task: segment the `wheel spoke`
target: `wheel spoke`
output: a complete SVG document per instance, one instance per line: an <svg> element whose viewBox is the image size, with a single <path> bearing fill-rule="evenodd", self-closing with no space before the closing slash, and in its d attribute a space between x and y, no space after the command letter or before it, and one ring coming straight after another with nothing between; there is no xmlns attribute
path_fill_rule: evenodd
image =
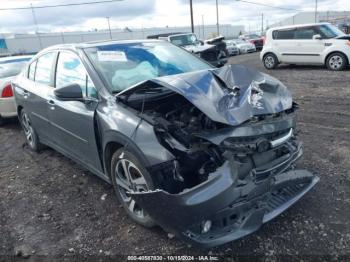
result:
<svg viewBox="0 0 350 262"><path fill-rule="evenodd" d="M127 191L130 191L130 185L129 187L128 183L125 182L117 176L116 177L116 181L117 185L121 187Z"/></svg>
<svg viewBox="0 0 350 262"><path fill-rule="evenodd" d="M32 136L30 131L29 131L26 133L26 137L28 141L31 141Z"/></svg>
<svg viewBox="0 0 350 262"><path fill-rule="evenodd" d="M134 212L135 208L135 204L136 204L135 200L131 199L131 200L128 207L131 212Z"/></svg>

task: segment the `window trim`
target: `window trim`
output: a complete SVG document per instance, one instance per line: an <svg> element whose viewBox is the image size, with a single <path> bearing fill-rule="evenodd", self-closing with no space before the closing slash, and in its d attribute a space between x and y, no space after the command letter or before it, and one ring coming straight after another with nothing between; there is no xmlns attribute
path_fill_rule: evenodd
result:
<svg viewBox="0 0 350 262"><path fill-rule="evenodd" d="M27 72L26 76L27 74L27 79L31 81L35 82L35 77L36 73L37 61L39 60L35 59L36 60L32 61L33 62L29 64ZM30 72L31 64L32 66L35 62L34 75L33 79L30 79Z"/></svg>
<svg viewBox="0 0 350 262"><path fill-rule="evenodd" d="M54 88L56 88L57 72L58 64L60 55L62 52L65 53L69 53L74 55L77 57L84 68L86 75L87 76L85 82L86 84L85 97L89 99L99 99L99 93L97 88L86 68L86 67L83 62L79 55L75 52L71 50L63 49L59 49L61 50L57 50L56 62L54 68ZM87 96L87 88L88 78L93 84L93 88L95 89L97 96L97 98L89 96Z"/></svg>

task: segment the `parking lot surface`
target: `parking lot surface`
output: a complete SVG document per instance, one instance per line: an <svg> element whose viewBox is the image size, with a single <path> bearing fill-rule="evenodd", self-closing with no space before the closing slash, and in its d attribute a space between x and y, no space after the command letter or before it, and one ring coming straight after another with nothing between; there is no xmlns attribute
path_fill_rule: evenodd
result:
<svg viewBox="0 0 350 262"><path fill-rule="evenodd" d="M211 250L202 250L188 246L181 241L168 235L160 228L149 230L135 224L129 219L114 195L112 187L83 169L69 159L50 149L46 149L39 154L31 152L26 145L24 136L18 123L13 121L0 129L0 255L36 256L47 255L54 257L77 255L98 255L105 256L138 254L147 255L174 254L178 255L191 254L275 256L276 255L290 255L309 256L314 259L320 256L339 256L350 255L350 110L350 71L332 72L322 67L300 66L281 66L276 70L267 72L262 66L257 53L232 57L230 63L247 65L270 74L279 79L289 87L293 94L295 100L300 106L298 127L305 149L303 158L298 163L298 167L319 174L321 181L312 191L285 213L262 227L258 232L242 239Z"/></svg>

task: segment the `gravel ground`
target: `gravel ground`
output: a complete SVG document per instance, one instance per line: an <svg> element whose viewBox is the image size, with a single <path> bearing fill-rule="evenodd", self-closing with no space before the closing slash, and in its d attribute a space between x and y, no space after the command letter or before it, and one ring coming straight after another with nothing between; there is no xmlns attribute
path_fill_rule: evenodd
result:
<svg viewBox="0 0 350 262"><path fill-rule="evenodd" d="M276 70L268 72L286 84L291 90L296 101L300 105L299 124L300 134L305 146L304 156L298 165L319 174L321 180L315 189L285 213L262 227L258 232L242 239L211 250L201 250L188 246L179 240L171 237L159 228L149 230L135 224L128 218L116 199L111 186L102 181L57 152L47 149L39 154L31 152L26 145L23 133L15 120L0 129L0 255L0 259L15 255L35 260L39 258L55 258L59 260L63 257L71 258L75 255L99 257L111 257L119 255L190 255L200 255L241 256L245 258L280 258L284 261L301 257L305 260L327 260L337 257L343 260L350 259L350 135L350 71L331 72L321 67L289 66L281 66ZM231 63L244 64L265 72L256 53L231 58Z"/></svg>

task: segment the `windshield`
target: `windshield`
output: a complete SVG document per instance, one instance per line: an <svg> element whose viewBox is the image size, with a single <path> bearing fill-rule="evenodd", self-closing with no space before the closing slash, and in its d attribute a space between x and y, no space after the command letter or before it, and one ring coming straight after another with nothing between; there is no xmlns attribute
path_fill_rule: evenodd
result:
<svg viewBox="0 0 350 262"><path fill-rule="evenodd" d="M195 34L185 34L187 35L182 35L170 36L169 38L171 43L172 43L179 46L195 45L199 42Z"/></svg>
<svg viewBox="0 0 350 262"><path fill-rule="evenodd" d="M346 34L343 32L335 26L331 25L321 25L320 28L321 33L323 34L323 38L334 38L339 36L343 36Z"/></svg>
<svg viewBox="0 0 350 262"><path fill-rule="evenodd" d="M19 74L24 66L26 65L26 62L13 62L11 61L7 63L1 62L0 63L0 78L5 78L15 76Z"/></svg>
<svg viewBox="0 0 350 262"><path fill-rule="evenodd" d="M147 42L143 43L127 43L103 45L85 49L86 53L94 65L99 74L104 78L111 92L116 93L124 90L138 83L158 77L208 69L212 68L211 66L185 50L167 42Z"/></svg>
<svg viewBox="0 0 350 262"><path fill-rule="evenodd" d="M260 38L260 36L256 34L251 34L246 37L250 39Z"/></svg>

